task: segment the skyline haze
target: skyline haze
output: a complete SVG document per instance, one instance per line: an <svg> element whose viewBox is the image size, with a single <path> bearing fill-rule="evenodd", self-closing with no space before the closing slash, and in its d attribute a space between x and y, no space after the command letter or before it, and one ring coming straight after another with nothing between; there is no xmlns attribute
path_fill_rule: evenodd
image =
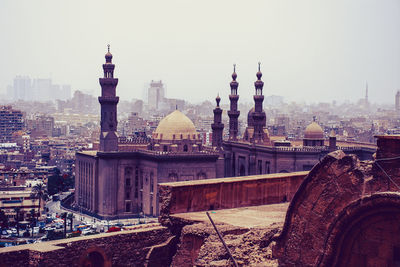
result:
<svg viewBox="0 0 400 267"><path fill-rule="evenodd" d="M325 102L349 100L353 102L364 97L366 81L369 88L369 101L374 102L394 103L395 92L400 88L400 1L337 1L333 2L305 1L299 2L279 1L258 1L246 2L232 1L204 2L168 1L131 2L87 1L13 1L8 0L0 2L0 33L4 38L0 45L4 67L0 73L0 92L4 93L16 75L28 75L32 78L42 78L51 77L56 83L71 84L73 90L80 90L100 95L99 77L103 76L101 67L109 43L116 67L114 76L120 79L116 93L123 99L142 98L143 86L153 80L162 80L167 86L167 97L184 99L192 102L213 101L219 92L223 104L228 103L229 87L234 62L237 66L239 102L251 102L253 97L258 62L260 61L264 84L264 95L282 95L288 101Z"/></svg>

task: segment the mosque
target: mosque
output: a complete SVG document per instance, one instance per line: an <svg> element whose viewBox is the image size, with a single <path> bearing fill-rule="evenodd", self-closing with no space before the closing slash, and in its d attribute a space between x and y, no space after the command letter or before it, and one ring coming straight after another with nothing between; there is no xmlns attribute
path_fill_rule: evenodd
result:
<svg viewBox="0 0 400 267"><path fill-rule="evenodd" d="M248 125L242 138L238 136L238 118L240 114L238 108L238 85L235 68L232 77L230 98L229 123L229 140L223 140L222 108L219 106L220 98L216 97L216 107L213 111L214 121L211 126L213 134L211 147L204 146L192 121L177 109L161 120L150 141L146 143L119 139L117 132L117 105L120 99L116 95L118 79L113 77L115 66L112 62L112 55L108 49L103 66L104 77L99 79L101 87L101 95L98 99L101 106L101 128L98 151L83 151L76 154L75 204L85 211L103 218L117 218L132 217L142 213L149 216L159 215L158 190L158 183L181 181L270 173L309 170L326 154L339 148L347 153L356 154L362 159L370 158L376 150L376 146L348 145L338 146L333 132L327 141L324 132L320 126L314 121L306 128L302 145L295 145L288 142L279 142L271 138L266 127L266 114L263 109L263 84L260 66L256 76L254 100L255 104L248 114Z"/></svg>

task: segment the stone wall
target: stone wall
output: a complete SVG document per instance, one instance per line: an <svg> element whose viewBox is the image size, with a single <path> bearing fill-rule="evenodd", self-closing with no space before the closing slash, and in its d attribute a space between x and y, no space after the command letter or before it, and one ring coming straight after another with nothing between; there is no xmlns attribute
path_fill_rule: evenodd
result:
<svg viewBox="0 0 400 267"><path fill-rule="evenodd" d="M159 184L160 203L160 217L172 214L188 212L213 210L270 204L290 201L308 172L301 172L274 174L269 174L243 177L225 178L183 182L169 183Z"/></svg>
<svg viewBox="0 0 400 267"><path fill-rule="evenodd" d="M175 246L173 237L167 228L153 225L153 227L113 233L108 233L91 236L73 238L20 246L4 248L0 248L0 266L71 266L83 266L88 263L95 264L93 266L169 266L173 255Z"/></svg>

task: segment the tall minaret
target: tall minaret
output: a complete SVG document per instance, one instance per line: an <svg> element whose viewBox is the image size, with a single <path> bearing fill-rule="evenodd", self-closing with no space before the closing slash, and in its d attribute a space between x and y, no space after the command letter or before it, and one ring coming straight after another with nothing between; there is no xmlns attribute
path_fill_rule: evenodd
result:
<svg viewBox="0 0 400 267"><path fill-rule="evenodd" d="M230 84L231 90L231 94L229 95L230 103L230 110L228 111L229 121L229 140L237 141L238 127L238 118L240 114L240 110L239 112L237 104L239 97L237 93L238 83L236 80L237 76L235 69L236 65L234 63L234 71L232 75L232 79L233 79Z"/></svg>
<svg viewBox="0 0 400 267"><path fill-rule="evenodd" d="M220 101L220 99L219 94L216 98L216 102L217 106L216 107L213 111L214 115L214 123L211 125L212 129L212 146L215 147L220 148L222 145L222 138L224 125L225 124L221 123L222 119L222 110L219 105Z"/></svg>
<svg viewBox="0 0 400 267"><path fill-rule="evenodd" d="M101 121L100 144L100 151L106 152L111 151L118 151L117 118L117 105L119 101L119 97L116 96L116 87L118 83L118 79L114 77L114 70L115 66L112 62L112 55L110 52L110 45L108 45L108 51L105 56L106 62L103 66L104 73L104 77L99 79L100 84L102 90L101 95L98 99L101 106Z"/></svg>
<svg viewBox="0 0 400 267"><path fill-rule="evenodd" d="M256 75L258 80L254 83L255 87L255 95L253 96L255 103L255 109L252 115L254 123L254 132L252 140L252 142L258 143L262 143L264 141L265 133L264 134L265 120L266 115L263 109L263 103L264 97L262 92L264 84L264 83L265 82L261 81L262 74L260 70L260 64L262 63L258 63L258 71Z"/></svg>

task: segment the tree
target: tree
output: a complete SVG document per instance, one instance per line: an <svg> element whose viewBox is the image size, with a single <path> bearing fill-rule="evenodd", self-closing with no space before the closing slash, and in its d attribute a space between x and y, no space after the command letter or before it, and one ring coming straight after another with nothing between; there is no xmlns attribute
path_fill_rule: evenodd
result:
<svg viewBox="0 0 400 267"><path fill-rule="evenodd" d="M2 210L0 210L0 226L4 228L8 228L8 218L4 211Z"/></svg>
<svg viewBox="0 0 400 267"><path fill-rule="evenodd" d="M36 224L35 223L35 219L34 214L35 216L35 211L36 210L32 209L31 208L30 213L31 228L32 234L32 238L34 234L33 228Z"/></svg>
<svg viewBox="0 0 400 267"><path fill-rule="evenodd" d="M33 186L32 190L31 197L39 200L39 204L37 216L37 220L39 220L41 203L41 200L45 201L48 200L48 194L46 188L43 183L39 183L34 186Z"/></svg>
<svg viewBox="0 0 400 267"><path fill-rule="evenodd" d="M48 178L47 187L48 193L49 195L53 195L57 193L62 190L63 180L63 179L58 169L56 169L53 175L49 176Z"/></svg>

